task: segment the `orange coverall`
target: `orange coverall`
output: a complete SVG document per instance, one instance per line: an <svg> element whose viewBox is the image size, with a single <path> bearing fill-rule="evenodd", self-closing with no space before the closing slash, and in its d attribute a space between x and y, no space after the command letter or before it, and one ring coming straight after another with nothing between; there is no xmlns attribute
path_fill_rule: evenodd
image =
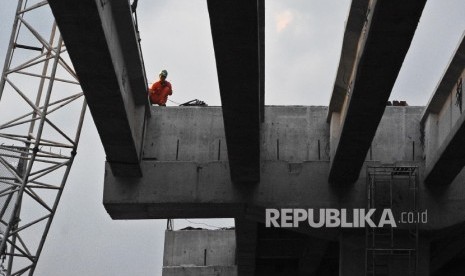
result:
<svg viewBox="0 0 465 276"><path fill-rule="evenodd" d="M172 95L172 87L170 82L166 81L165 80L163 84L161 81L156 81L158 82L153 83L149 90L149 94L150 100L152 104L165 105L168 97L168 95Z"/></svg>

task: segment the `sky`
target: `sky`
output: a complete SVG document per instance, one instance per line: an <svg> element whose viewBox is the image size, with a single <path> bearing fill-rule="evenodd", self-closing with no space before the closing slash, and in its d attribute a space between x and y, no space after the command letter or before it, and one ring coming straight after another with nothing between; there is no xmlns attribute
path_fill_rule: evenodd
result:
<svg viewBox="0 0 465 276"><path fill-rule="evenodd" d="M87 114L76 159L36 271L36 275L58 276L64 273L71 276L86 275L161 275L164 235L166 220L112 221L102 205L104 152L90 114ZM328 105L337 71L345 24L350 4L350 0L266 0L265 58L266 105ZM144 59L149 83L153 81L161 69L169 70L168 80L172 83L174 92L168 105L174 105L198 98L211 106L221 105L208 14L205 0L147 1L139 0L138 13ZM413 41L391 95L391 99L405 100L411 105L425 105L440 79L465 29L465 0L428 0ZM0 68L4 67L3 61L8 44L16 1L0 0ZM217 226L231 226L233 222L229 219L211 221L197 220L192 221ZM206 225L190 223L184 220L175 220L176 229L187 226L206 227Z"/></svg>

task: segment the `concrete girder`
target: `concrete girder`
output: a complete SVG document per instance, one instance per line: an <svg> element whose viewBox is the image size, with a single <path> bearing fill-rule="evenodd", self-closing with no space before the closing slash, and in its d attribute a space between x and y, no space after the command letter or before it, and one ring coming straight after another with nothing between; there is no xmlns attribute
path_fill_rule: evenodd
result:
<svg viewBox="0 0 465 276"><path fill-rule="evenodd" d="M137 40L129 2L125 0L104 1L86 0L77 1L69 0L50 0L49 3L62 35L82 88L102 142L108 160L115 175L137 177L141 176L140 163L145 116L148 104L146 91L147 87L145 73L142 62L140 49Z"/></svg>
<svg viewBox="0 0 465 276"><path fill-rule="evenodd" d="M357 59L357 50L359 46L359 42L362 36L366 21L369 7L370 0L352 0L350 9L346 24L338 69L332 95L330 99L328 117L327 122L330 123L333 112L339 112L343 107L347 92L347 86L350 82L351 75L347 71L353 69Z"/></svg>
<svg viewBox="0 0 465 276"><path fill-rule="evenodd" d="M194 218L242 217L264 223L264 208L366 208L366 165L362 170L359 180L349 189L340 189L327 184L329 169L329 129L326 123L327 107L275 107L266 107L266 119L262 128L262 157L261 182L256 185L233 185L229 176L229 168L223 144L224 136L221 109L217 107L199 108L176 107L163 109L156 107L152 108L152 117L148 120L143 160L141 164L144 174L144 178L136 179L116 177L109 173L105 175L104 205L111 216L115 219ZM419 210L428 210L429 223L422 226L427 230L441 229L462 222L465 215L465 187L461 184L465 176L464 170L443 193L431 193L423 184L424 162L422 158L420 120L424 107L387 107L372 144L370 159L365 165L393 164L419 166ZM337 236L337 230L325 229L326 231L312 231L316 235L322 232L331 239ZM277 152L277 141L279 141L279 158ZM402 210L402 200L397 209Z"/></svg>
<svg viewBox="0 0 465 276"><path fill-rule="evenodd" d="M426 0L405 2L401 0L379 0L371 2L365 28L361 29L359 23L357 30L365 33L360 36L358 48L348 41L357 35L344 36L344 45L348 49L343 49L336 82L331 101L332 105L328 117L331 122L332 136L332 158L329 182L339 184L352 184L357 180L365 158L384 112L386 104L411 42L424 7ZM349 81L342 83L346 86L341 90L341 72L350 75ZM353 62L353 55L345 55L346 51L356 51L356 60ZM350 68L346 68L346 63L355 65ZM347 26L352 26L350 21Z"/></svg>
<svg viewBox="0 0 465 276"><path fill-rule="evenodd" d="M260 181L260 121L263 117L264 95L264 0L248 1L227 0L223 1L207 0L213 41L217 66L218 78L222 104L228 154L231 170L231 178L234 183L249 182L255 183Z"/></svg>
<svg viewBox="0 0 465 276"><path fill-rule="evenodd" d="M144 177L136 180L127 178L116 178L107 173L105 179L103 203L107 211L113 219L155 219L178 218L239 218L244 217L264 224L266 208L282 209L287 208L315 209L315 213L322 208L345 208L349 210L366 207L366 179L362 178L354 185L354 189L341 195L329 187L326 182L330 162L324 161L302 162L297 170L286 161L265 161L262 168L262 182L253 188L233 185L228 177L229 173L227 163L219 161L207 163L143 161L142 165ZM428 224L420 224L420 230L434 231L462 223L465 215L465 189L458 180L447 194L431 194L424 186L420 186L418 210L427 210ZM303 226L302 232L327 239L335 239L339 230L334 228L314 228L308 229ZM409 202L400 202L398 210L408 210ZM399 229L404 229L408 224L398 224ZM400 214L396 213L393 215L400 220Z"/></svg>
<svg viewBox="0 0 465 276"><path fill-rule="evenodd" d="M163 109L156 107L151 108L152 116L148 121L142 168L145 176L137 179L116 177L110 173L105 173L104 205L110 215L115 219L204 218L233 217L247 223L253 228L257 222L264 223L266 208L337 208L366 208L366 165L362 170L360 179L349 189L342 191L326 184L329 171L329 159L327 154L329 143L329 129L326 123L327 107L275 107L266 107L266 119L262 127L262 140L261 149L262 157L261 182L256 185L235 185L231 182L225 148L221 146L224 136L221 109L213 107L203 108L176 107ZM465 213L465 188L462 184L465 177L465 170L460 174L444 193L433 193L423 185L424 165L422 148L414 146L421 144L420 118L425 107L387 107L372 144L371 159L365 163L373 166L390 163L419 166L418 210L428 210L428 223L420 225L422 236L452 226L463 224ZM310 228L301 227L292 230L323 239L337 241L341 233L340 228ZM251 263L253 242L251 237L247 242L248 257L244 256L249 271L254 268ZM400 194L395 199L396 205L393 210L411 210L406 206L412 202L404 202ZM301 271L315 271L318 262L314 255L310 254L312 262L300 267ZM335 259L324 256L317 271L323 267L334 266ZM343 247L344 258L353 257L350 248ZM280 143L280 154L276 154L276 140ZM239 239L247 226L241 229L237 228ZM262 253L264 248L258 248L262 257L273 257ZM357 229L354 233L364 235L364 229ZM350 258L340 264L352 262ZM238 244L238 250L245 248ZM267 268L260 258L259 262ZM400 217L394 212L395 218ZM400 229L406 228L399 224Z"/></svg>
<svg viewBox="0 0 465 276"><path fill-rule="evenodd" d="M465 147L463 142L465 139L465 115L463 112L462 102L463 96L459 91L464 86L461 83L465 77L465 31L461 41L452 58L426 108L421 121L422 129L425 142L425 151L426 173L425 184L432 186L444 186L449 185L465 166Z"/></svg>
<svg viewBox="0 0 465 276"><path fill-rule="evenodd" d="M262 165L262 180L259 185L249 186L234 186L229 177L229 168L227 162L221 161L204 163L176 161L172 162L142 161L144 177L139 179L118 178L106 173L103 202L107 211L113 219L150 219L173 218L245 218L258 222L264 223L264 217L265 208L293 207L298 208L333 208L338 201L337 195L331 193L326 185L315 187L316 190L305 189L304 186L308 186L308 179L321 183L326 183L328 162L306 162L300 166L302 173L294 172L294 168L290 169L288 163L284 161L265 161ZM316 236L328 239L334 239L337 235L337 230L315 231L305 228ZM315 168L309 171L308 166ZM282 181L289 176L289 180Z"/></svg>

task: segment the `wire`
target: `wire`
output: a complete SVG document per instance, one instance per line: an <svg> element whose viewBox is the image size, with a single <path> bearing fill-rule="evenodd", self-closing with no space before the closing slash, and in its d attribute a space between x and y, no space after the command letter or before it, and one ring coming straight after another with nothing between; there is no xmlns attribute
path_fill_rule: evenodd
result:
<svg viewBox="0 0 465 276"><path fill-rule="evenodd" d="M176 102L169 99L167 100L175 104L180 105L182 104Z"/></svg>
<svg viewBox="0 0 465 276"><path fill-rule="evenodd" d="M215 226L204 223L194 222L187 219L184 219L188 222L193 224L202 225L209 227L220 229L223 229L228 227L223 227Z"/></svg>

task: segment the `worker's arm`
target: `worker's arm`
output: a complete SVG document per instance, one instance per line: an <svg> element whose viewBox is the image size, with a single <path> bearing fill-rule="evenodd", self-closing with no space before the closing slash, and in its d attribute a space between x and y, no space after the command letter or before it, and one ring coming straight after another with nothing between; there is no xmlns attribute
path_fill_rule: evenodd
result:
<svg viewBox="0 0 465 276"><path fill-rule="evenodd" d="M155 84L154 82L148 90L148 93L151 94L153 94L155 92L156 86L156 81Z"/></svg>

